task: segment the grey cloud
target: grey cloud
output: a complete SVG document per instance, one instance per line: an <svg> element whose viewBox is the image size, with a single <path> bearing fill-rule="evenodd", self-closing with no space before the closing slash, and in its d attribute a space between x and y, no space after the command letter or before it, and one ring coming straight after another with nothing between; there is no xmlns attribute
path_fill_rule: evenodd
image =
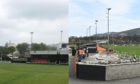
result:
<svg viewBox="0 0 140 84"><path fill-rule="evenodd" d="M0 8L4 9L2 10L0 10L3 14L0 13L0 39L1 37L0 45L10 40L11 41L15 43L18 43L26 41L26 42L30 42L30 32L33 31L34 33L34 38L35 42L40 42L40 41L48 43L54 43L59 42L59 38L60 32L58 31L62 30L66 31L65 25L67 24L68 6L67 0L2 0L0 2ZM64 26L63 30L62 28L61 30L59 26ZM65 42L67 38L66 35L64 40ZM54 39L49 39L52 38ZM37 37L36 35L37 33ZM43 33L45 34L42 34Z"/></svg>
<svg viewBox="0 0 140 84"><path fill-rule="evenodd" d="M46 0L12 0L7 3L8 5L7 9L9 10L9 17L12 18L21 18L36 19L48 19L50 20L57 19L65 17L67 17L68 13L68 3L66 1L68 0L62 0L66 2L62 2L57 0L51 0L53 1L49 0L50 1Z"/></svg>

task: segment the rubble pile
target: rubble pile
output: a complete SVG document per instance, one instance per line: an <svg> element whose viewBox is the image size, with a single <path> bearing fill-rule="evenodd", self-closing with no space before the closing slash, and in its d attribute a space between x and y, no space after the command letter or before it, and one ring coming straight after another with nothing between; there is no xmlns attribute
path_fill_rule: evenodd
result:
<svg viewBox="0 0 140 84"><path fill-rule="evenodd" d="M115 64L128 63L139 62L139 58L138 58L135 56L129 56L124 54L110 53L111 54L105 53L96 53L98 54L94 54L90 55L80 62L83 62L81 63L92 64Z"/></svg>

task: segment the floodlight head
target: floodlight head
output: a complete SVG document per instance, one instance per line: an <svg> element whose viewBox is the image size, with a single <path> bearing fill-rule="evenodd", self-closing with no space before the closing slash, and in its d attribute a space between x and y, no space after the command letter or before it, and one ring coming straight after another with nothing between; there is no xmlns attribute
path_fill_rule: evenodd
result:
<svg viewBox="0 0 140 84"><path fill-rule="evenodd" d="M32 34L35 32L30 32Z"/></svg>
<svg viewBox="0 0 140 84"><path fill-rule="evenodd" d="M108 10L111 10L111 8L108 8Z"/></svg>
<svg viewBox="0 0 140 84"><path fill-rule="evenodd" d="M95 20L95 22L98 22L98 20Z"/></svg>

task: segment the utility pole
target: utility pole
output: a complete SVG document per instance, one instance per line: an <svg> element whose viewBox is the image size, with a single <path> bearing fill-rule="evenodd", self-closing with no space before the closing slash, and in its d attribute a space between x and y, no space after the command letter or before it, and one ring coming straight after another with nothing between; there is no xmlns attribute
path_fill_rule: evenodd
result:
<svg viewBox="0 0 140 84"><path fill-rule="evenodd" d="M109 43L110 45L109 40L110 42L110 38L109 35L110 37L109 28L109 12L111 9L112 8L107 8L107 13L108 17L107 18L107 22L108 34L108 49L109 47Z"/></svg>

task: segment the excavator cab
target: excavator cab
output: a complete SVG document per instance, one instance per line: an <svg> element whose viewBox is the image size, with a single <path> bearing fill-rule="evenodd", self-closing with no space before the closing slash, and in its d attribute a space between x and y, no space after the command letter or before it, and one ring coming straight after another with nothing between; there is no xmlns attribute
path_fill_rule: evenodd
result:
<svg viewBox="0 0 140 84"><path fill-rule="evenodd" d="M105 52L107 49L99 44L95 42L96 43L90 43L81 45L80 47L85 48L87 53L90 54L95 54L99 52Z"/></svg>

